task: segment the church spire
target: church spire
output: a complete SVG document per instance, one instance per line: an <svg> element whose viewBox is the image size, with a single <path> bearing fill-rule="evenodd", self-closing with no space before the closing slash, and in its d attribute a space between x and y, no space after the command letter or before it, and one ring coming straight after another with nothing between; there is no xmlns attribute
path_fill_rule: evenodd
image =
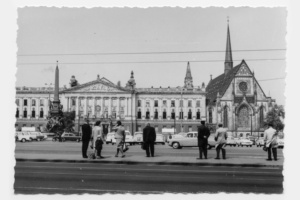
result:
<svg viewBox="0 0 300 200"><path fill-rule="evenodd" d="M184 87L188 89L192 89L193 87L193 81L191 73L190 64L188 61L187 67L185 79L184 83Z"/></svg>
<svg viewBox="0 0 300 200"><path fill-rule="evenodd" d="M231 46L230 33L229 24L229 17L227 20L228 23L227 28L227 40L225 56L225 61L224 66L225 66L224 70L225 76L233 67L232 53Z"/></svg>

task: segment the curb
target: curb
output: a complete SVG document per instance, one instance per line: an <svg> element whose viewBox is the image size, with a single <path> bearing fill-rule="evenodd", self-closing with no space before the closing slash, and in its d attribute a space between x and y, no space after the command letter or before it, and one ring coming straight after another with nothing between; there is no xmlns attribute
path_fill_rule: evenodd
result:
<svg viewBox="0 0 300 200"><path fill-rule="evenodd" d="M198 163L178 162L147 162L127 161L115 161L95 160L88 160L90 159L84 160L73 160L53 159L30 159L16 158L17 163L18 162L51 162L58 163L62 162L63 163L103 163L108 164L106 163L117 164L138 165L138 164L153 165L169 165L190 166L222 166L231 167L235 166L244 167L272 167L276 168L278 167L282 168L284 166L280 165L276 165L258 164L244 164L224 163L210 163L204 162Z"/></svg>

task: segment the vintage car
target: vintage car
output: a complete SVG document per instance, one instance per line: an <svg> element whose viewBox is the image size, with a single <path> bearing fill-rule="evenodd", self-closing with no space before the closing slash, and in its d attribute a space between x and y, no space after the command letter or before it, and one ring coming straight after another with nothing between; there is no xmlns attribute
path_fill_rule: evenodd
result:
<svg viewBox="0 0 300 200"><path fill-rule="evenodd" d="M229 136L227 139L226 144L228 146L234 146L234 148L237 144L237 143L234 137L233 136Z"/></svg>
<svg viewBox="0 0 300 200"><path fill-rule="evenodd" d="M113 137L114 139L115 132L111 132L107 134L106 137L106 144L112 143Z"/></svg>
<svg viewBox="0 0 300 200"><path fill-rule="evenodd" d="M45 139L45 137L42 133L38 132L28 132L32 140L40 141Z"/></svg>
<svg viewBox="0 0 300 200"><path fill-rule="evenodd" d="M237 146L241 146L241 147L245 146L248 147L252 147L253 143L253 142L248 139L244 138L240 138L237 142Z"/></svg>
<svg viewBox="0 0 300 200"><path fill-rule="evenodd" d="M134 138L133 139L135 144L141 144L143 141L143 133L141 132L135 132ZM155 144L163 144L163 145L165 144L163 136L161 133L156 133L156 139Z"/></svg>
<svg viewBox="0 0 300 200"><path fill-rule="evenodd" d="M255 143L257 147L259 147L264 146L264 138L258 138Z"/></svg>
<svg viewBox="0 0 300 200"><path fill-rule="evenodd" d="M129 131L125 131L125 143L130 145L134 144L134 142L133 137ZM112 141L112 145L116 144L116 140L113 136Z"/></svg>
<svg viewBox="0 0 300 200"><path fill-rule="evenodd" d="M16 132L16 133L15 137L16 141L26 142L27 141L32 141L32 140L29 133L27 132Z"/></svg>
<svg viewBox="0 0 300 200"><path fill-rule="evenodd" d="M62 142L67 141L75 141L80 142L82 140L81 137L82 136L78 136L73 133L63 133L61 136L61 138ZM52 141L59 141L59 136L57 135L53 137Z"/></svg>
<svg viewBox="0 0 300 200"><path fill-rule="evenodd" d="M278 147L279 148L284 148L284 142L283 138L279 138L277 139Z"/></svg>
<svg viewBox="0 0 300 200"><path fill-rule="evenodd" d="M173 147L175 149L179 149L183 147L197 147L198 145L198 138L197 140L198 133L196 132L187 132L189 133L178 135L178 136L173 138L169 140L168 145ZM215 146L216 143L214 139L214 134L211 134L209 138L208 139L208 143L207 148L210 149Z"/></svg>

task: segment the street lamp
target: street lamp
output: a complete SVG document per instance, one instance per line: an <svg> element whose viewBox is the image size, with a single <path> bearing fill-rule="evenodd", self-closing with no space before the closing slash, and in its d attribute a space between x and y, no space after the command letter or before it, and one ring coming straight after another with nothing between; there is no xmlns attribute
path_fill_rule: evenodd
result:
<svg viewBox="0 0 300 200"><path fill-rule="evenodd" d="M251 112L250 117L251 121L250 119L251 122L251 134L250 134L252 137L252 118L253 114Z"/></svg>
<svg viewBox="0 0 300 200"><path fill-rule="evenodd" d="M183 121L182 123L183 117L183 107L182 109L183 105L183 100L182 99L183 91L183 87L181 87L181 99L180 103L181 109L180 113L181 123L181 132L183 132L182 127L182 125Z"/></svg>

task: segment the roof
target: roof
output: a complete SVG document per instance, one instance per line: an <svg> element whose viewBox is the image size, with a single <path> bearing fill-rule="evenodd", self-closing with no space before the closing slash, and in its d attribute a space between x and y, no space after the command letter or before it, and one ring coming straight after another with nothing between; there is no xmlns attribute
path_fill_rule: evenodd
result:
<svg viewBox="0 0 300 200"><path fill-rule="evenodd" d="M190 90L186 89L183 89L181 92L181 87L175 87L161 88L156 88L150 87L152 88L136 88L136 92L139 94L181 94L182 91L182 94L203 94L207 93L205 92L199 87L198 88L196 87Z"/></svg>
<svg viewBox="0 0 300 200"><path fill-rule="evenodd" d="M218 92L221 95L219 96L223 96L239 69L245 61L243 60L241 63L233 68L225 75L225 73L224 73L213 79L209 82L206 88L206 92L207 92L206 98L208 102L208 104L213 104L217 97Z"/></svg>

